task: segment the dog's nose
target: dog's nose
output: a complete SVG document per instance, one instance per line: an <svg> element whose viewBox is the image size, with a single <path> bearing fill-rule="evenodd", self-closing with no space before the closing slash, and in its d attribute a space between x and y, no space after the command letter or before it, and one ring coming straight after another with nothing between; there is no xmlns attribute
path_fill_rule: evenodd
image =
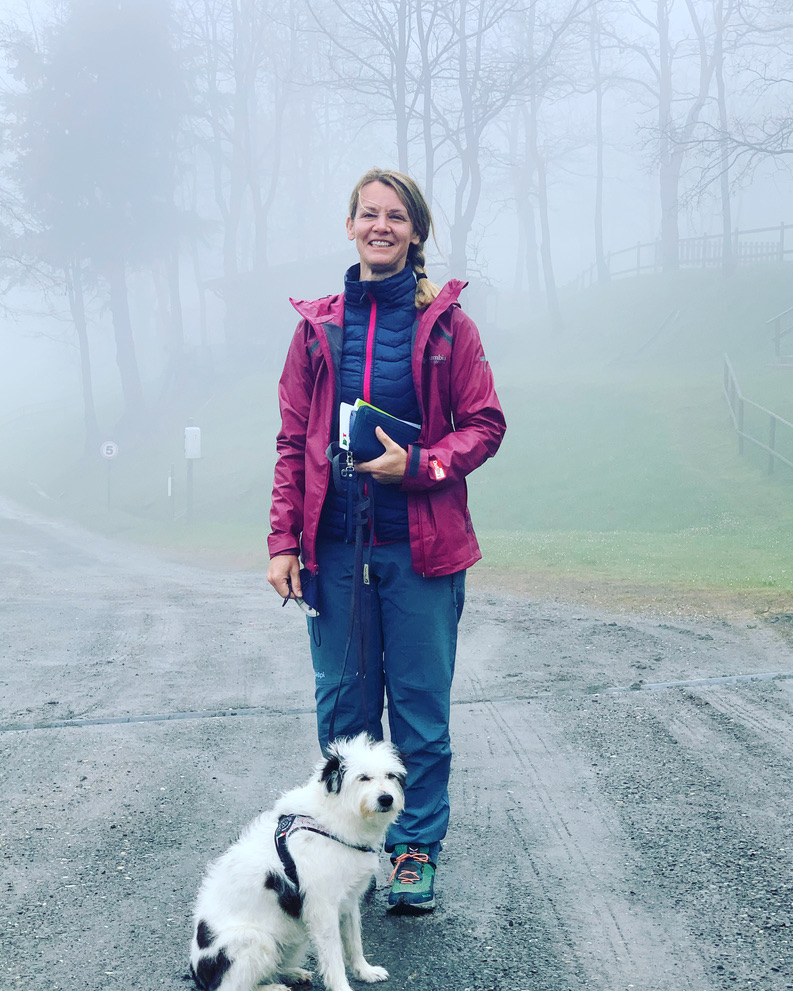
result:
<svg viewBox="0 0 793 991"><path fill-rule="evenodd" d="M380 807L384 809L389 809L393 804L394 800L393 795L386 793L381 794L378 800Z"/></svg>

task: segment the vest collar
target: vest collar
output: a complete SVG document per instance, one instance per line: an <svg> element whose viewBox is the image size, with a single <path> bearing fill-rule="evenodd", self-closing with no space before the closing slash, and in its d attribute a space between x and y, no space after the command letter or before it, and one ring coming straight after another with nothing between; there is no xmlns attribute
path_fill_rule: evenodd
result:
<svg viewBox="0 0 793 991"><path fill-rule="evenodd" d="M361 305L367 297L372 297L379 303L384 303L396 306L413 304L416 287L416 279L412 268L408 265L394 275L382 280L360 280L360 264L355 264L345 274L345 301L354 305Z"/></svg>

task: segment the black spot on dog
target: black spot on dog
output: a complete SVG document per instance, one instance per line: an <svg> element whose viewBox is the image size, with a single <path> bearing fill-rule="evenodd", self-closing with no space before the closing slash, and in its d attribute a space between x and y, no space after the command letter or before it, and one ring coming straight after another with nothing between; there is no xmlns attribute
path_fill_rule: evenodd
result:
<svg viewBox="0 0 793 991"><path fill-rule="evenodd" d="M321 775L321 781L324 783L329 794L338 794L341 789L344 773L344 769L341 761L339 757L335 755L331 755L327 760Z"/></svg>
<svg viewBox="0 0 793 991"><path fill-rule="evenodd" d="M191 968L195 982L202 991L217 991L227 970L231 967L231 963L222 948L216 955L202 958L198 964L197 970Z"/></svg>
<svg viewBox="0 0 793 991"><path fill-rule="evenodd" d="M267 875L264 884L265 888L272 890L276 893L280 907L288 915L296 919L300 917L302 910L303 898L297 887L281 875L272 872Z"/></svg>
<svg viewBox="0 0 793 991"><path fill-rule="evenodd" d="M199 950L207 949L215 939L215 934L207 924L205 921L201 920L197 926L196 935L196 939Z"/></svg>

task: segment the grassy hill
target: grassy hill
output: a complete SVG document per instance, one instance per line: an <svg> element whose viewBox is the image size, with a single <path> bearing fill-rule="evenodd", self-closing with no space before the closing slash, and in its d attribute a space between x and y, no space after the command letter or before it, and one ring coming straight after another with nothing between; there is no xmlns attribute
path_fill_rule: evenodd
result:
<svg viewBox="0 0 793 991"><path fill-rule="evenodd" d="M692 271L622 280L563 297L564 330L556 334L526 300L500 296L492 327L483 322L483 334L510 426L500 455L470 478L472 513L489 568L515 576L696 589L733 595L773 594L777 609L784 606L793 589L793 470L767 475L767 458L749 453L740 459L722 393L722 354L729 353L745 395L793 421L793 369L772 368L773 346L766 320L793 304L793 271L788 265L742 270L729 284L717 273ZM269 365L218 383L214 395L198 407L175 409L163 418L159 439L134 452L123 451L109 467L98 458L82 461L79 416L62 415L54 431L51 418L30 416L0 427L1 491L45 511L72 517L105 531L254 568L265 567L268 502L277 424L275 389L282 354ZM194 465L192 520L187 519L186 469L182 449L183 428L189 415L202 428L203 458ZM172 501L167 497L170 466L174 465Z"/></svg>

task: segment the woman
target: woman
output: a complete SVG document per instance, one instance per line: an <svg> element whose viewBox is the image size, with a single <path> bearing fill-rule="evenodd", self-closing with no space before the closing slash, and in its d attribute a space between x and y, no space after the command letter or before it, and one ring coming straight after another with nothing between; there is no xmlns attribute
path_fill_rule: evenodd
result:
<svg viewBox="0 0 793 991"><path fill-rule="evenodd" d="M435 870L449 818L448 784L450 763L449 713L458 621L463 608L465 570L482 556L468 515L465 476L497 452L506 427L476 327L456 301L465 284L453 279L441 290L424 273L424 245L432 230L431 213L417 184L405 174L373 168L360 179L352 193L346 227L361 260L346 273L344 293L312 302L292 302L301 318L289 350L278 392L282 416L272 502L268 580L283 598L302 596L299 556L317 586L319 618L308 620L315 677L319 740L324 749L330 737L366 731L381 739L384 696L387 692L390 736L403 754L408 771L405 812L389 832L386 848L394 864L388 910L417 913L433 909ZM359 399L420 427L417 442L402 448L377 426L382 455L355 465L356 473L332 470L329 453L339 436L339 405ZM350 657L353 630L363 643L359 657ZM365 567L361 569L362 541L354 539L365 530Z"/></svg>

